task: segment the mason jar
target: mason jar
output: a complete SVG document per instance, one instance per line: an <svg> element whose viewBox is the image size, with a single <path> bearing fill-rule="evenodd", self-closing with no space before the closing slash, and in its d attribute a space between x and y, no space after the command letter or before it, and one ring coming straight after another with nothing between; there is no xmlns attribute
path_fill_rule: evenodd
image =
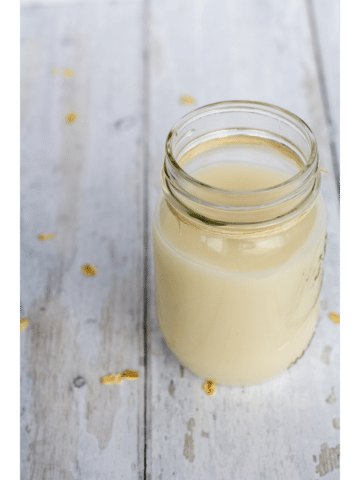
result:
<svg viewBox="0 0 360 480"><path fill-rule="evenodd" d="M209 105L193 111L177 122L168 135L161 178L162 191L155 207L153 228L157 313L159 325L167 344L181 363L200 377L224 385L245 385L258 384L277 376L302 356L313 335L317 320L326 240L326 210L320 188L320 172L316 140L310 129L300 118L281 108L264 103L245 101L232 101Z"/></svg>

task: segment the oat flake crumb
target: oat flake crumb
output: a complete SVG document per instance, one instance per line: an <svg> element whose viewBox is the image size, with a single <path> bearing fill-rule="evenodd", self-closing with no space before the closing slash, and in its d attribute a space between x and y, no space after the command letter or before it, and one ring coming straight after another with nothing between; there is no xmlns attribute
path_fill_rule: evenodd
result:
<svg viewBox="0 0 360 480"><path fill-rule="evenodd" d="M65 69L63 72L64 76L68 78L70 78L74 76L74 71L70 69Z"/></svg>
<svg viewBox="0 0 360 480"><path fill-rule="evenodd" d="M340 325L340 315L336 313L332 312L330 315L331 320L335 323L339 325Z"/></svg>
<svg viewBox="0 0 360 480"><path fill-rule="evenodd" d="M129 380L134 380L138 379L140 375L139 372L132 370L126 370L122 373L112 374L110 374L104 377L102 377L101 382L104 384L112 385L113 384L117 384L121 383L124 379Z"/></svg>
<svg viewBox="0 0 360 480"><path fill-rule="evenodd" d="M116 374L111 374L104 377L102 377L101 382L104 384L109 384L109 385L113 384L117 384L121 383L124 379L126 377L120 373Z"/></svg>
<svg viewBox="0 0 360 480"><path fill-rule="evenodd" d="M211 381L208 381L203 384L203 389L205 390L206 394L211 396L215 395L217 388L215 382Z"/></svg>
<svg viewBox="0 0 360 480"><path fill-rule="evenodd" d="M180 103L186 105L194 105L196 102L194 98L188 95L183 95L180 99Z"/></svg>
<svg viewBox="0 0 360 480"><path fill-rule="evenodd" d="M20 321L20 332L22 332L30 323L31 322L27 319L29 318L22 318Z"/></svg>
<svg viewBox="0 0 360 480"><path fill-rule="evenodd" d="M138 379L140 375L139 372L132 370L125 370L123 374L126 379L129 380L133 380Z"/></svg>
<svg viewBox="0 0 360 480"><path fill-rule="evenodd" d="M95 276L97 273L97 269L94 265L88 264L87 264L82 267L82 269L83 273L88 276Z"/></svg>
<svg viewBox="0 0 360 480"><path fill-rule="evenodd" d="M39 240L43 241L55 238L56 236L56 234L54 233L50 234L39 234L38 237Z"/></svg>
<svg viewBox="0 0 360 480"><path fill-rule="evenodd" d="M66 122L70 124L74 123L77 119L77 114L72 112L73 113L68 114L68 116L66 118Z"/></svg>

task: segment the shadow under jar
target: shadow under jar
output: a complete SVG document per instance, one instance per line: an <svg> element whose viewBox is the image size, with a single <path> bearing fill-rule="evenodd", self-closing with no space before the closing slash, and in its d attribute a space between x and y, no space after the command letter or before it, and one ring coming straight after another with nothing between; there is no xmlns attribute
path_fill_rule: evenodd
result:
<svg viewBox="0 0 360 480"><path fill-rule="evenodd" d="M318 304L322 281L326 236L326 215L324 201L319 191L320 173L316 141L309 127L298 117L278 107L257 102L233 101L204 106L183 117L171 130L166 141L166 153L162 173L162 190L155 208L153 226L157 311L159 324L167 344L182 364L201 377L225 385L251 385L267 381L285 370L303 354L313 335L318 315Z"/></svg>

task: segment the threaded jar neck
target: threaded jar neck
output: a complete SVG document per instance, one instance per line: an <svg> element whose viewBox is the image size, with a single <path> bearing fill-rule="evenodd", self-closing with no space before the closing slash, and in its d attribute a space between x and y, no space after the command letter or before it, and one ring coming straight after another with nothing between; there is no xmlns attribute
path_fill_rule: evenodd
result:
<svg viewBox="0 0 360 480"><path fill-rule="evenodd" d="M309 127L298 117L282 108L258 102L242 101L230 101L205 106L191 112L175 124L167 137L165 158L162 173L162 187L171 210L185 222L192 223L199 228L211 228L220 232L231 233L241 233L258 232L268 229L286 228L298 220L311 209L319 191L320 175L317 144L314 136ZM230 152L232 148L235 163L247 160L250 152L251 161L259 162L263 152L271 152L262 159L263 167L286 172L286 180L265 188L251 189L228 189L204 183L196 178L195 172L197 167L209 166L216 156L213 152Z"/></svg>

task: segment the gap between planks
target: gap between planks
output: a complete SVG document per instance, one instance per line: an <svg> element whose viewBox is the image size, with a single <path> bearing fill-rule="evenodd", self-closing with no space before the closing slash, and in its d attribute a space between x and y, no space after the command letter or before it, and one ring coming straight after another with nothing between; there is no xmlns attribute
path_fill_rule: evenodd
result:
<svg viewBox="0 0 360 480"><path fill-rule="evenodd" d="M147 345L148 327L148 317L149 311L148 307L149 295L149 202L149 190L148 186L149 176L149 84L150 80L149 47L149 37L150 0L142 0L142 63L143 67L142 78L142 136L143 184L143 250L144 254L143 265L143 335L144 361L144 456L144 480L147 478L147 401L148 367L148 349Z"/></svg>
<svg viewBox="0 0 360 480"><path fill-rule="evenodd" d="M338 195L339 201L340 203L340 171L338 155L333 133L335 128L330 108L329 95L326 84L323 57L321 51L318 28L314 9L313 0L305 0L305 3L308 17L314 52L316 66L318 74L321 96L324 108L325 116L328 128L328 138L330 147L332 162Z"/></svg>

